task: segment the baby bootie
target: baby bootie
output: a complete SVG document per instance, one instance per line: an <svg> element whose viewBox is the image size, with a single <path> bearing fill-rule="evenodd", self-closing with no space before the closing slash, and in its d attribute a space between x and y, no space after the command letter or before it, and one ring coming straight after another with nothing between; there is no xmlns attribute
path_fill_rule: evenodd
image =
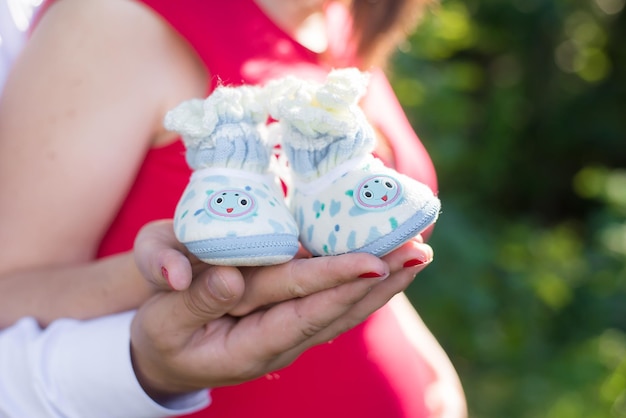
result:
<svg viewBox="0 0 626 418"><path fill-rule="evenodd" d="M315 256L333 255L354 252L366 252L379 256L385 255L418 234L437 220L441 204L428 186L383 165L381 161L371 155L375 142L375 133L358 104L358 100L365 94L368 76L354 68L331 71L324 84L306 82L290 77L270 82L267 86L267 105L271 116L278 120L278 133L291 170L290 205L300 231L300 243Z"/></svg>
<svg viewBox="0 0 626 418"><path fill-rule="evenodd" d="M282 191L275 176L269 172L272 155L272 148L262 130L267 115L257 100L258 88L245 86L237 87L220 86L205 100L194 99L182 103L167 113L164 123L166 129L180 133L186 146L186 159L193 172L175 210L174 225L176 237L199 259L209 264L242 266L279 264L292 259L299 247L297 226L285 202Z"/></svg>

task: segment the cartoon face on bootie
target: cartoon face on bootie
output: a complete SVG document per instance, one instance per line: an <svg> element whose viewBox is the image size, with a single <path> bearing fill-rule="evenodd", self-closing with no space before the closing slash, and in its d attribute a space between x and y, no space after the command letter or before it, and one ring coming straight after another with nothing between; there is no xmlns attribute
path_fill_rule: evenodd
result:
<svg viewBox="0 0 626 418"><path fill-rule="evenodd" d="M257 179L247 176L237 177L235 172L228 176L211 173L210 169L194 173L177 206L174 218L174 226L176 237L196 256L207 263L225 265L265 265L281 263L290 260L298 249L298 233L296 225L284 202L282 192L275 184L275 179L270 176L261 176Z"/></svg>
<svg viewBox="0 0 626 418"><path fill-rule="evenodd" d="M303 246L315 256L334 255L353 252L366 252L379 256L385 255L425 229L437 219L440 208L440 203L427 186L386 167L377 159L370 157L363 162L360 167L346 173L321 189L316 187L317 183L313 182L306 187L297 187L292 198L292 210L300 231L300 240Z"/></svg>
<svg viewBox="0 0 626 418"><path fill-rule="evenodd" d="M220 189L209 196L205 208L208 214L218 219L229 220L241 220L256 214L256 208L257 206L256 199L247 192L242 189Z"/></svg>
<svg viewBox="0 0 626 418"><path fill-rule="evenodd" d="M364 179L356 188L354 192L354 196L355 204L360 208L364 210L386 210L390 208L401 200L402 194L401 184L397 182L394 178L387 176L372 176Z"/></svg>

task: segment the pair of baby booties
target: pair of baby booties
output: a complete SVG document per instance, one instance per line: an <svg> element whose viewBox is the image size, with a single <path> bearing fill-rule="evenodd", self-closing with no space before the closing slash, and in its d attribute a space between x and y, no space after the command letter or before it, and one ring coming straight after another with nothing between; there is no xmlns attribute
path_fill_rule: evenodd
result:
<svg viewBox="0 0 626 418"><path fill-rule="evenodd" d="M369 76L354 68L331 71L323 84L289 77L271 81L264 86L217 87L205 100L195 99L184 102L167 113L164 123L166 129L180 133L186 148L186 160L193 172L173 215L176 238L201 260L209 264L243 266L279 264L290 260L298 251L300 242L314 257L359 252L383 256L418 234L437 220L441 203L428 186L384 166L381 161L371 155L375 144L375 133L357 103L366 91ZM277 143L287 159L288 195L285 199L275 167Z"/></svg>

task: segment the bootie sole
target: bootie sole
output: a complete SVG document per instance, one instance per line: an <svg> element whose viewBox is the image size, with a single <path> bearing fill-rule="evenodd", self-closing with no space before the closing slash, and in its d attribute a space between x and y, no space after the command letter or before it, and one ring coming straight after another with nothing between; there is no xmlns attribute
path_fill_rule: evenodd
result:
<svg viewBox="0 0 626 418"><path fill-rule="evenodd" d="M268 234L259 236L216 238L184 243L188 250L202 261L211 264L244 266L280 264L291 260L299 248L298 240L291 234Z"/></svg>

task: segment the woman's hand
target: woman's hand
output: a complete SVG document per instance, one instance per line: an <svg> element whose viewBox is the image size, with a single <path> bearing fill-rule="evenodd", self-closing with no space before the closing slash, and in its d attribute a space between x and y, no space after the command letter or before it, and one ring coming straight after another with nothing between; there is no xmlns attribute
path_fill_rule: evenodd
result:
<svg viewBox="0 0 626 418"><path fill-rule="evenodd" d="M148 225L139 236L135 247L137 263L148 279L160 287L166 287L168 277L170 287L181 291L159 293L140 308L133 322L131 333L131 346L136 373L146 392L155 399L204 388L236 384L253 379L288 365L308 348L330 340L361 322L409 285L417 273L432 260L432 249L418 240L412 240L382 259L363 253L317 258L298 258L281 265L241 269L226 267L203 265L187 255L175 240L170 222L159 222Z"/></svg>

